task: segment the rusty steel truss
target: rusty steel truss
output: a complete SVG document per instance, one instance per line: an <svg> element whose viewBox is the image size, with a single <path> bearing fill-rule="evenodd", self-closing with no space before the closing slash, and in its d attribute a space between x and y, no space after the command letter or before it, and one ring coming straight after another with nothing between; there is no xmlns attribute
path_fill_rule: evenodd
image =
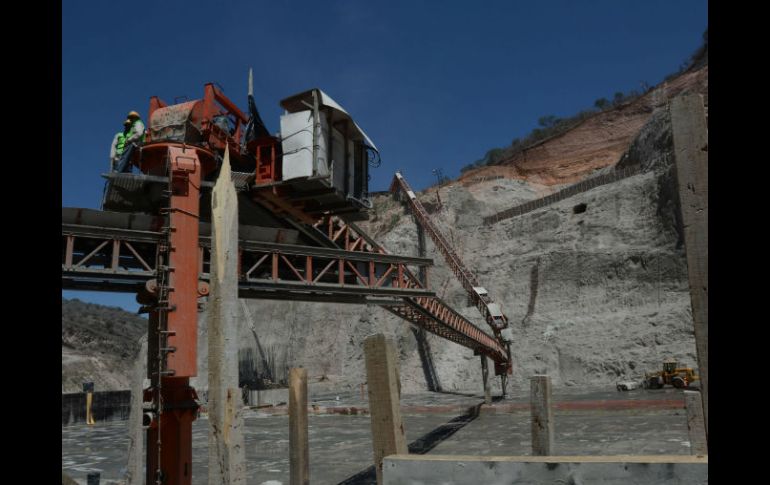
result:
<svg viewBox="0 0 770 485"><path fill-rule="evenodd" d="M298 301L377 304L397 316L430 332L488 356L497 363L504 364L508 359L504 348L495 340L436 296L418 276L418 268L427 269L432 259L391 255L353 223L348 223L337 217L326 217L314 225L341 249L250 241L239 241L239 297ZM150 286L156 275L156 259L161 232L62 223L62 289L140 293ZM199 238L198 263L200 281L208 281L210 262L210 238L203 236Z"/></svg>
<svg viewBox="0 0 770 485"><path fill-rule="evenodd" d="M493 360L498 374L510 373L510 357L508 349L497 339L484 332L466 318L451 308L446 302L435 296L403 298L399 303L387 302L379 304L392 313L430 332L471 349L476 353L486 355ZM379 254L389 254L387 250L371 238L354 223L345 221L338 216L325 216L313 226L323 232L326 237L342 248L351 251L358 251ZM423 282L427 287L427 265L422 267Z"/></svg>
<svg viewBox="0 0 770 485"><path fill-rule="evenodd" d="M465 265L441 232L432 222L428 213L418 199L416 195L400 172L396 172L389 190L395 195L402 194L417 222L431 238L439 252L443 255L449 267L456 276L467 293L470 300L477 308L494 333L496 341L507 348L507 356L505 369L497 359L495 365L496 374L512 373L510 354L510 330L505 331L509 334L504 337L502 331L508 328L508 319L501 310L499 305L493 302L485 289L481 287L474 275Z"/></svg>
<svg viewBox="0 0 770 485"><path fill-rule="evenodd" d="M404 298L401 304L381 304L381 306L395 315L412 323L432 333L463 346L473 349L475 353L485 355L504 368L508 361L507 350L495 339L484 332L466 318L454 310L446 303L438 297L416 297L414 298Z"/></svg>
<svg viewBox="0 0 770 485"><path fill-rule="evenodd" d="M62 289L135 293L148 317L148 377L152 383L144 392L142 407L148 424L145 483L159 485L190 485L192 481L192 423L198 416L199 402L189 380L197 375L197 341L199 304L208 294L211 243L204 226L207 190L222 166L235 167L239 177L235 183L248 199L267 210L244 214L269 227L239 226L238 287L239 297L376 304L417 326L494 359L497 369L510 369L510 351L499 343L499 330L493 317L494 339L427 290L427 268L432 260L391 255L349 221L366 219L363 201L317 177L282 177L281 140L269 134L260 119L250 90L249 117L213 85L208 83L202 99L169 105L157 97L151 98L146 138L138 150L128 150L120 172L137 168L142 174L109 174L102 206L106 211L62 208ZM319 247L295 244L301 232ZM366 162L364 158L361 181L366 194Z"/></svg>
<svg viewBox="0 0 770 485"><path fill-rule="evenodd" d="M352 303L366 303L365 297L401 298L433 295L408 266L417 267L433 264L430 259L398 256L386 254L344 251L336 249L251 241L239 241L239 296L243 298L261 298ZM157 232L98 227L73 224L62 224L62 289L137 293L157 274L155 266L161 233ZM210 256L210 237L200 236L198 251L198 265L199 279L205 281L209 279Z"/></svg>

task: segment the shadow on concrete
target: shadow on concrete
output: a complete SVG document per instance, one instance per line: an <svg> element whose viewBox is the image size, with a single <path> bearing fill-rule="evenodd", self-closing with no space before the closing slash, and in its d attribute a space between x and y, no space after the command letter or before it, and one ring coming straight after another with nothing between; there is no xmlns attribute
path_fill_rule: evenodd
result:
<svg viewBox="0 0 770 485"><path fill-rule="evenodd" d="M454 391L442 390L440 391L434 391L441 394L455 395L469 397L474 397L478 398L483 399L483 396L479 396L478 394L472 393Z"/></svg>
<svg viewBox="0 0 770 485"><path fill-rule="evenodd" d="M442 390L432 357L430 346L424 329L420 328L412 327L412 330L418 345L418 349L427 385L429 391L437 392L441 392Z"/></svg>
<svg viewBox="0 0 770 485"><path fill-rule="evenodd" d="M479 416L481 404L479 404L470 408L468 412L455 418L424 435L408 445L409 454L426 454L440 443L450 437ZM376 485L376 471L373 465L364 470L338 483L338 485Z"/></svg>

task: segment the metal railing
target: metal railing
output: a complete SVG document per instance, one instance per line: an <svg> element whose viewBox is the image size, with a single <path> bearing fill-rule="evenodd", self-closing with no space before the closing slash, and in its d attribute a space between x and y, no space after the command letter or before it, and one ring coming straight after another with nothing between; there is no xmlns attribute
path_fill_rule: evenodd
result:
<svg viewBox="0 0 770 485"><path fill-rule="evenodd" d="M586 191L624 179L642 172L642 168L641 164L636 164L621 169L584 180L573 185L542 198L536 199L483 218L483 225L491 225L504 220L522 215L535 210L552 204Z"/></svg>

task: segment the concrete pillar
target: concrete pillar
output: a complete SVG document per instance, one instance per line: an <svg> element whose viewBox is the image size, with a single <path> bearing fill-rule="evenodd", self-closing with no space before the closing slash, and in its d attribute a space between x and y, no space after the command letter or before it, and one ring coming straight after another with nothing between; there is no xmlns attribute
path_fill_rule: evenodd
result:
<svg viewBox="0 0 770 485"><path fill-rule="evenodd" d="M488 378L489 376L488 363L486 355L480 354L481 361L482 375L484 395L485 404L491 404L491 391Z"/></svg>
<svg viewBox="0 0 770 485"><path fill-rule="evenodd" d="M210 301L208 317L208 364L209 458L209 485L246 485L245 450L242 429L242 400L238 379L238 342L237 319L238 271L237 265L238 253L238 208L236 192L232 182L228 151L226 150L221 170L212 194L212 216Z"/></svg>
<svg viewBox="0 0 770 485"><path fill-rule="evenodd" d="M62 485L79 485L78 482L73 479L67 474L62 469Z"/></svg>
<svg viewBox="0 0 770 485"><path fill-rule="evenodd" d="M707 444L703 412L702 399L700 393L696 391L684 391L690 446L691 455L704 455L708 454Z"/></svg>
<svg viewBox="0 0 770 485"><path fill-rule="evenodd" d="M691 296L691 301L702 394L706 433L708 432L708 136L702 95L688 94L673 99L670 105L674 153L683 226Z"/></svg>
<svg viewBox="0 0 770 485"><path fill-rule="evenodd" d="M385 456L396 454L407 454L408 452L402 418L400 412L400 385L397 364L397 359L394 343L382 334L375 334L366 338L364 342L368 389L374 461L377 477L377 483L381 485L383 481L382 474L382 461Z"/></svg>
<svg viewBox="0 0 770 485"><path fill-rule="evenodd" d="M544 456L553 455L554 427L551 393L551 386L550 377L546 375L536 375L531 378L531 413L532 421L531 426L532 454L536 456Z"/></svg>
<svg viewBox="0 0 770 485"><path fill-rule="evenodd" d="M527 484L550 485L564 484L587 485L659 485L708 484L708 459L704 456L673 455L565 456L547 457L525 456L427 455L393 455L384 459L384 485L418 484L423 485L458 485Z"/></svg>
<svg viewBox="0 0 770 485"><path fill-rule="evenodd" d="M428 339L427 332L422 328L411 327L415 336L426 382L427 387L429 391L438 392L442 391L437 371L432 356L432 354ZM418 241L418 256L423 257L427 257L427 249L424 229L417 218L413 216L414 221L417 229ZM419 266L419 279L427 289L428 287L428 266Z"/></svg>
<svg viewBox="0 0 770 485"><path fill-rule="evenodd" d="M136 356L132 373L131 392L131 403L128 427L129 443L127 457L127 470L125 475L126 485L142 485L144 481L144 474L143 459L144 454L143 443L144 432L143 427L143 402L144 380L146 375L148 343L146 334L140 338L140 348Z"/></svg>
<svg viewBox="0 0 770 485"><path fill-rule="evenodd" d="M427 257L427 249L426 242L425 233L424 229L417 218L413 217L415 223L417 228L418 242L418 255L421 257ZM420 280L427 289L428 286L428 266L419 266L419 276Z"/></svg>
<svg viewBox="0 0 770 485"><path fill-rule="evenodd" d="M308 434L307 393L307 370L302 368L291 368L289 376L289 436L290 458L290 485L309 485L309 457Z"/></svg>

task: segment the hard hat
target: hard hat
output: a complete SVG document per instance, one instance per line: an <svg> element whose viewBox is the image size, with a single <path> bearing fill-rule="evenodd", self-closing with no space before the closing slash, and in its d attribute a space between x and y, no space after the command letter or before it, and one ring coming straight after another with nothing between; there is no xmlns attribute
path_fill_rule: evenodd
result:
<svg viewBox="0 0 770 485"><path fill-rule="evenodd" d="M134 118L140 118L140 116L138 112L134 111L130 111L127 116L129 119Z"/></svg>
<svg viewBox="0 0 770 485"><path fill-rule="evenodd" d="M127 126L132 124L132 121L130 119L126 119L123 124L125 125L123 126Z"/></svg>

